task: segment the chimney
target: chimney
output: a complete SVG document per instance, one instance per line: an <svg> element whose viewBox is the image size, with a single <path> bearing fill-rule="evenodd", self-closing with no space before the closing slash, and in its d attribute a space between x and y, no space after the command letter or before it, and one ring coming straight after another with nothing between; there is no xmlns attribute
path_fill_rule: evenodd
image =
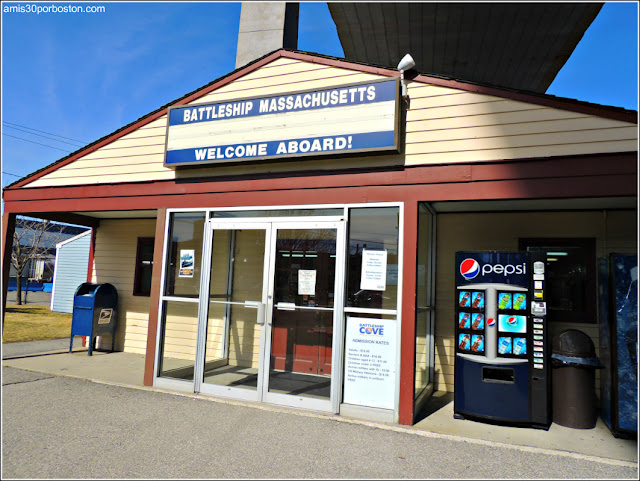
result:
<svg viewBox="0 0 640 481"><path fill-rule="evenodd" d="M236 68L243 66L260 57L272 51L283 48L297 49L299 8L299 3L273 2L242 2L237 46L236 63Z"/></svg>

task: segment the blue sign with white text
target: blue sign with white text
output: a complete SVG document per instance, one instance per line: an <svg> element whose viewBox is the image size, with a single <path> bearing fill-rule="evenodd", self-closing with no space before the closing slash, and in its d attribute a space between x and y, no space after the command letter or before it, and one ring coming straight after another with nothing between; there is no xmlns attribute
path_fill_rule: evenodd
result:
<svg viewBox="0 0 640 481"><path fill-rule="evenodd" d="M257 98L178 107L169 109L165 161L167 167L213 163L238 162L255 159L269 159L380 151L399 151L398 127L399 97L398 80L395 79Z"/></svg>
<svg viewBox="0 0 640 481"><path fill-rule="evenodd" d="M320 90L293 94L227 102L223 102L170 109L169 125L180 125L198 122L203 122L290 112L340 107L395 100L397 88L395 80Z"/></svg>

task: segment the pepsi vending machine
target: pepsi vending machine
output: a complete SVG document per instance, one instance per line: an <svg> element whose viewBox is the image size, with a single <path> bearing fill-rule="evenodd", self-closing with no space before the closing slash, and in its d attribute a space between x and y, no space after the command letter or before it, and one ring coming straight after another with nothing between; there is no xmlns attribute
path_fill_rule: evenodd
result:
<svg viewBox="0 0 640 481"><path fill-rule="evenodd" d="M544 253L503 252L456 252L456 306L455 310L456 332L454 383L454 417L548 429L551 421L550 404L550 375L548 332L546 318L545 279L545 265L546 257Z"/></svg>

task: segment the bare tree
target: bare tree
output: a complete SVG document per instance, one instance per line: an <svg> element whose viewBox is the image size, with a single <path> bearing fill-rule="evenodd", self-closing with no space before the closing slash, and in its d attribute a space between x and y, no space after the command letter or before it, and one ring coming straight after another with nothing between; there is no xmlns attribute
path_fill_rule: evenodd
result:
<svg viewBox="0 0 640 481"><path fill-rule="evenodd" d="M25 268L33 261L47 257L52 247L57 243L63 240L64 225L55 223L49 221L23 217L17 217L13 239L13 245L11 258L11 262L16 272L16 278L17 282L16 291L16 301L18 305L22 305L22 282L25 275ZM26 302L26 292L25 294L25 304Z"/></svg>

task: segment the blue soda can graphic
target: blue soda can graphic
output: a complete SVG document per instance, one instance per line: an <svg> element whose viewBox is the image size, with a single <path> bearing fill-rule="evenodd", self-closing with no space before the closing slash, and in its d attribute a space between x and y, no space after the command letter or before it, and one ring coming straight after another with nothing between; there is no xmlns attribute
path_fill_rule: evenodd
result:
<svg viewBox="0 0 640 481"><path fill-rule="evenodd" d="M459 295L459 305L462 307L469 307L471 302L471 292L467 291L461 291Z"/></svg>
<svg viewBox="0 0 640 481"><path fill-rule="evenodd" d="M471 306L472 308L476 308L480 309L484 308L484 292L473 292L472 298L473 300Z"/></svg>
<svg viewBox="0 0 640 481"><path fill-rule="evenodd" d="M512 352L512 341L510 337L499 337L498 342L498 353L501 354L511 354Z"/></svg>
<svg viewBox="0 0 640 481"><path fill-rule="evenodd" d="M511 309L512 307L512 303L511 294L507 292L502 292L498 294L498 308L502 310L507 309Z"/></svg>
<svg viewBox="0 0 640 481"><path fill-rule="evenodd" d="M484 352L484 336L482 335L473 335L471 341L471 351L476 352Z"/></svg>
<svg viewBox="0 0 640 481"><path fill-rule="evenodd" d="M518 338L514 338L513 347L513 353L517 355L525 355L527 352L526 338L520 338L522 337Z"/></svg>
<svg viewBox="0 0 640 481"><path fill-rule="evenodd" d="M513 305L513 309L518 310L522 310L526 309L526 295L521 293L519 293L514 296Z"/></svg>
<svg viewBox="0 0 640 481"><path fill-rule="evenodd" d="M471 336L468 334L460 334L459 337L459 348L462 350L469 350Z"/></svg>
<svg viewBox="0 0 640 481"><path fill-rule="evenodd" d="M471 324L471 328L475 330L480 330L484 329L484 315L482 314L472 314Z"/></svg>
<svg viewBox="0 0 640 481"><path fill-rule="evenodd" d="M471 317L470 313L460 312L459 315L459 328L464 329L469 329L469 328L471 324Z"/></svg>

